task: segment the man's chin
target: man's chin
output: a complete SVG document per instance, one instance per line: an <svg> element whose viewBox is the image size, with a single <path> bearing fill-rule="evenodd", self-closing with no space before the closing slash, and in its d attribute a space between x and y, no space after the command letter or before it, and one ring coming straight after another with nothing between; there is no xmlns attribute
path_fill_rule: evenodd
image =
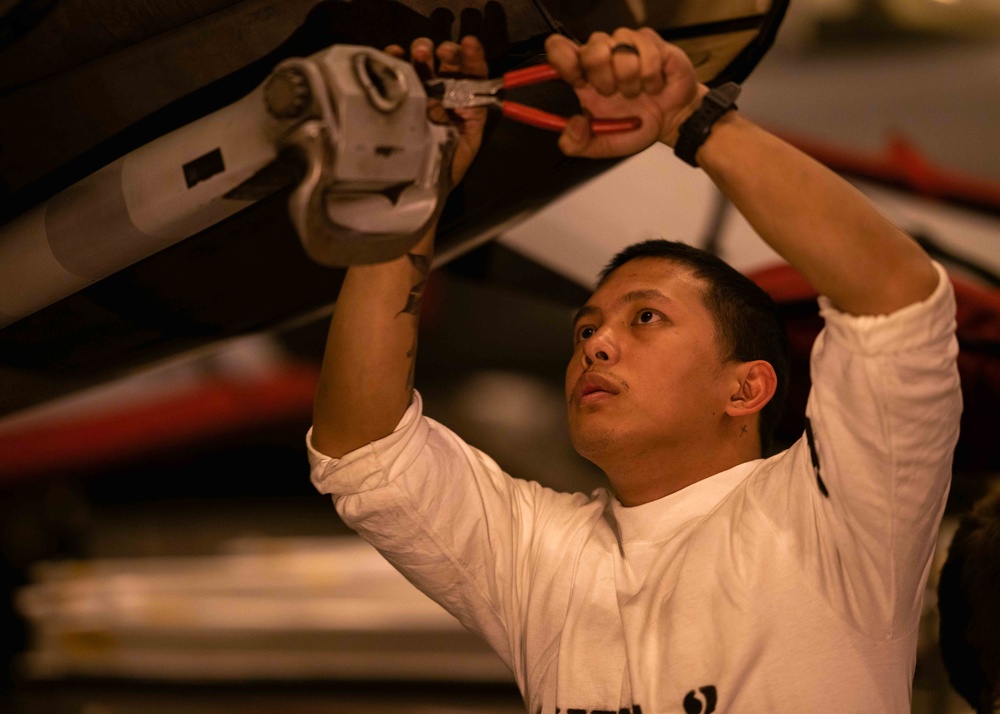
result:
<svg viewBox="0 0 1000 714"><path fill-rule="evenodd" d="M609 424L598 424L592 423L584 424L574 423L571 419L570 428L570 437L575 450L584 458L600 466L605 457L621 445L623 436L622 431Z"/></svg>

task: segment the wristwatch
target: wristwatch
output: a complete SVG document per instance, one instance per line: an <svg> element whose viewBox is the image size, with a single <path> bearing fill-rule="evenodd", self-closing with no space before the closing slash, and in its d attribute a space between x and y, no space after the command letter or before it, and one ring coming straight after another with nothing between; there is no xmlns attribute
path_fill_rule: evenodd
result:
<svg viewBox="0 0 1000 714"><path fill-rule="evenodd" d="M711 90L703 99L699 108L684 121L680 128L674 151L675 155L692 166L698 167L695 157L696 152L708 137L715 122L729 111L736 108L735 102L741 91L741 86L734 82L729 82Z"/></svg>

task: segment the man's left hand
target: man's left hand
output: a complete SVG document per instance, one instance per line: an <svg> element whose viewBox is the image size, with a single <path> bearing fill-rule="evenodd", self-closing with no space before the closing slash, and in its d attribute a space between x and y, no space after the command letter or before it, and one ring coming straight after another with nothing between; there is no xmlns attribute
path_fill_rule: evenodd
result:
<svg viewBox="0 0 1000 714"><path fill-rule="evenodd" d="M698 83L692 63L683 50L666 42L652 29L619 28L611 35L598 31L582 46L561 35L551 35L546 42L547 57L562 78L573 86L585 114L598 118L639 116L643 124L637 129L623 133L591 135L587 116L579 115L572 118L559 140L560 149L567 155L600 158L630 155L639 152L658 141L674 146L680 125L697 108L708 88ZM617 45L632 46L635 50L612 50Z"/></svg>

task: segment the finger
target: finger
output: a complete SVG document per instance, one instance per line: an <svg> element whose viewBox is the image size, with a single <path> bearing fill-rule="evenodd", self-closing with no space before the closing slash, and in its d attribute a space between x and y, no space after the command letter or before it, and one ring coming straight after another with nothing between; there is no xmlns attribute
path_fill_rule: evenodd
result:
<svg viewBox="0 0 1000 714"><path fill-rule="evenodd" d="M485 49L481 41L476 37L471 35L467 35L460 41L461 53L462 73L470 76L481 77L487 77L489 73L489 69Z"/></svg>
<svg viewBox="0 0 1000 714"><path fill-rule="evenodd" d="M590 37L587 43L580 49L580 60L586 80L603 96L613 95L617 90L617 84L611 62L611 53L612 41L609 35L603 32L595 32Z"/></svg>
<svg viewBox="0 0 1000 714"><path fill-rule="evenodd" d="M664 61L659 48L666 44L656 32L649 28L642 28L636 34L636 43L640 50L640 74L644 94L657 95L664 89L666 82L666 76L664 72Z"/></svg>
<svg viewBox="0 0 1000 714"><path fill-rule="evenodd" d="M678 47L664 43L661 53L663 57L663 68L668 89L664 96L669 97L669 107L664 108L665 123L661 135L672 146L680 123L685 117L685 110L698 101L699 87L691 59Z"/></svg>
<svg viewBox="0 0 1000 714"><path fill-rule="evenodd" d="M458 108L451 111L453 123L457 126L461 135L476 146L478 146L482 139L483 130L486 124L487 112L486 108Z"/></svg>
<svg viewBox="0 0 1000 714"><path fill-rule="evenodd" d="M576 115L570 118L558 141L559 148L566 156L575 156L583 154L586 150L592 138L589 119L582 115Z"/></svg>
<svg viewBox="0 0 1000 714"><path fill-rule="evenodd" d="M626 98L633 98L639 96L643 88L641 73L641 48L635 32L628 28L619 28L612 35L611 65L617 88ZM620 44L628 45L636 48L638 55L631 52L615 52L613 47Z"/></svg>
<svg viewBox="0 0 1000 714"><path fill-rule="evenodd" d="M461 48L457 43L451 42L444 42L436 49L435 53L438 60L438 70L439 74L449 73L454 74L460 73L462 69L462 61Z"/></svg>
<svg viewBox="0 0 1000 714"><path fill-rule="evenodd" d="M444 108L442 102L438 100L428 100L426 114L428 120L435 124L447 125L452 123L448 110Z"/></svg>
<svg viewBox="0 0 1000 714"><path fill-rule="evenodd" d="M689 84L693 87L696 82L696 78L691 60L683 50L676 46L664 42L660 48L660 52L662 60L662 66L666 82L685 85Z"/></svg>
<svg viewBox="0 0 1000 714"><path fill-rule="evenodd" d="M384 51L394 57L401 59L405 59L405 50L401 46L397 44L393 44L386 47Z"/></svg>
<svg viewBox="0 0 1000 714"><path fill-rule="evenodd" d="M487 116L487 110L483 107L460 107L455 109L451 110L454 114L460 118L464 124L484 124Z"/></svg>
<svg viewBox="0 0 1000 714"><path fill-rule="evenodd" d="M575 87L583 86L586 82L580 62L580 48L578 44L566 37L554 33L545 40L545 49L548 61L556 70L564 81Z"/></svg>
<svg viewBox="0 0 1000 714"><path fill-rule="evenodd" d="M414 40L410 46L410 55L411 61L420 78L425 81L434 76L433 59L433 54L434 44L429 38L421 37Z"/></svg>

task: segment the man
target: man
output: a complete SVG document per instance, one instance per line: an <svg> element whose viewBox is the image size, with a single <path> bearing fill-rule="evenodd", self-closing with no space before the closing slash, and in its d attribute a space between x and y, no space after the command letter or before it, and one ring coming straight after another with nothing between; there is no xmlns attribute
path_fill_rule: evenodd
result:
<svg viewBox="0 0 1000 714"><path fill-rule="evenodd" d="M621 255L577 317L566 381L568 418L575 448L606 472L613 492L563 494L508 477L491 459L426 417L411 382L419 299L431 256L432 232L402 260L350 269L334 313L309 442L314 484L333 496L340 515L417 585L485 639L510 666L530 712L908 712L921 596L948 487L960 408L952 293L947 279L914 242L876 212L863 197L834 174L729 110L695 148L695 159L770 245L804 274L821 294L827 326L815 345L807 434L784 453L761 459L761 414L780 386L775 366L762 354L739 354L735 332L754 333L754 322L725 298L726 270L660 243ZM556 35L545 45L549 59L594 117L640 116L643 126L626 134L592 136L584 116L574 117L558 142L565 154L590 157L632 154L658 141L674 147L706 94L684 53L647 29L594 34L583 47ZM439 70L484 75L486 65L478 42L438 47ZM464 111L462 142L452 172L460 180L478 146L483 115ZM430 42L417 40L410 50L415 62L432 61Z"/></svg>
<svg viewBox="0 0 1000 714"><path fill-rule="evenodd" d="M939 640L942 658L952 685L978 714L992 714L1000 708L1000 559L1000 488L994 487L963 516L951 542L947 559L941 571L938 586L938 605L940 617Z"/></svg>

